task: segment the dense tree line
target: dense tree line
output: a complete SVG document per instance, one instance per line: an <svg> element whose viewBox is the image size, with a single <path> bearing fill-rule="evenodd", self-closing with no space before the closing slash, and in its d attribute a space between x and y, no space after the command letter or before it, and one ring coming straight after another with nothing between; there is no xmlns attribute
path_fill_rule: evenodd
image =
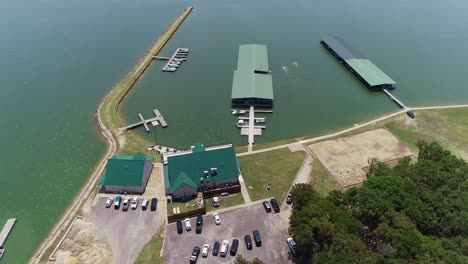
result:
<svg viewBox="0 0 468 264"><path fill-rule="evenodd" d="M466 162L456 157L436 143L419 142L419 157L417 162L412 162L410 158L405 158L392 168L387 164L371 160L367 179L362 187L349 189L345 192L334 191L325 198L312 190L310 185L300 184L293 187L293 210L290 220L290 233L295 239L302 257L299 262L313 259L315 263L468 263L468 166Z"/></svg>

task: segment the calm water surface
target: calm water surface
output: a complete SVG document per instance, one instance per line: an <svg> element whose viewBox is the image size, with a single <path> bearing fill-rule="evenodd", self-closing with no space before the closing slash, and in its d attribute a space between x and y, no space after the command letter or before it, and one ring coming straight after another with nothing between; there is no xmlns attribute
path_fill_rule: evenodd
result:
<svg viewBox="0 0 468 264"><path fill-rule="evenodd" d="M339 35L347 40L399 83L396 94L409 105L464 103L468 102L468 92L464 78L468 72L466 47L468 43L468 1L409 1L399 0L380 3L371 0L271 1L221 0L192 1L116 0L101 1L81 0L66 1L54 0L1 0L0 6L0 123L3 127L0 131L0 226L10 217L16 217L18 222L5 246L7 250L1 263L25 263L76 194L106 149L96 131L93 114L100 99L111 86L125 74L178 13L189 4L194 4L195 10L163 51L167 55L177 47L191 48L189 59L175 74L161 73L162 63L154 63L123 105L123 115L128 123L137 120L137 112L150 117L152 109L159 108L170 125L167 129L157 129L160 143L183 148L198 142L212 144L230 142L244 145L246 141L234 126L235 118L229 114L232 73L236 67L239 44L258 43L268 45L275 95L275 114L267 116L267 128L257 142L265 142L287 138L325 133L397 109L384 94L369 92L318 44L321 38L328 35ZM142 134L153 140L153 134L138 130ZM298 62L298 66L291 64L293 58ZM280 68L284 63L288 70Z"/></svg>

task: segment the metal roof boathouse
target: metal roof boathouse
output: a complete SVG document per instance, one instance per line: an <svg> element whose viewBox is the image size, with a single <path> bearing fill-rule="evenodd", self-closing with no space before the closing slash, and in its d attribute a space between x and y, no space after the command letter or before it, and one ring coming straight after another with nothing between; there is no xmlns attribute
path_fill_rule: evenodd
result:
<svg viewBox="0 0 468 264"><path fill-rule="evenodd" d="M232 91L231 97L233 106L247 107L251 106L260 107L273 107L273 90L272 77L270 73L268 62L267 47L264 45L250 44L252 45L240 45L239 50L237 70L234 71Z"/></svg>
<svg viewBox="0 0 468 264"><path fill-rule="evenodd" d="M397 83L375 65L342 39L338 37L326 37L320 43L326 48L346 66L360 81L364 83L367 88L372 91L377 91L385 89L394 89Z"/></svg>

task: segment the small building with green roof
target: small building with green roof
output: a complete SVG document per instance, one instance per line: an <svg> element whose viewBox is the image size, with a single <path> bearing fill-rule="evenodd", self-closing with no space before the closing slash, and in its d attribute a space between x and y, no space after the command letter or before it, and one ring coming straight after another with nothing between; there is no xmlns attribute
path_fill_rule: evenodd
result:
<svg viewBox="0 0 468 264"><path fill-rule="evenodd" d="M115 155L109 159L105 169L100 179L99 184L104 192L109 193L129 193L140 194L144 193L153 168L153 157L148 157L141 153L137 153L134 155Z"/></svg>
<svg viewBox="0 0 468 264"><path fill-rule="evenodd" d="M223 188L239 185L238 177L240 176L239 164L232 145L227 145L212 147L206 147L203 145L195 145L190 150L181 152L166 154L164 158L164 169L165 187L166 195L171 196L173 200L187 200L196 197L198 192L212 191L218 189L222 192Z"/></svg>

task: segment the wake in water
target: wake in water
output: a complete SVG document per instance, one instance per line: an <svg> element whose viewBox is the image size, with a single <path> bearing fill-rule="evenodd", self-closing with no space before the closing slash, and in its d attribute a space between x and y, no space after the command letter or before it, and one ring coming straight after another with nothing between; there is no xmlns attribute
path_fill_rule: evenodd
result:
<svg viewBox="0 0 468 264"><path fill-rule="evenodd" d="M286 72L288 71L288 68L284 65L286 64L282 64L282 70Z"/></svg>
<svg viewBox="0 0 468 264"><path fill-rule="evenodd" d="M297 67L300 65L294 60L292 60L292 64L296 66Z"/></svg>

